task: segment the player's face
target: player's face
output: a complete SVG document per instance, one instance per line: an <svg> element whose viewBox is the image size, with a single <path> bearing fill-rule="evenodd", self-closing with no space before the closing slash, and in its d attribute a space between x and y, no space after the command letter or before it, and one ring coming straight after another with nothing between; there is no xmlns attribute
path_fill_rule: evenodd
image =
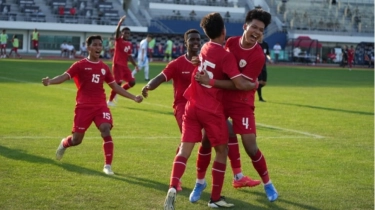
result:
<svg viewBox="0 0 375 210"><path fill-rule="evenodd" d="M101 51L102 51L102 41L99 39L96 39L92 40L92 41L91 45L88 46L88 50L90 57L91 58L96 60L99 59Z"/></svg>
<svg viewBox="0 0 375 210"><path fill-rule="evenodd" d="M124 30L124 32L123 30L121 34L123 39L124 40L129 40L130 38L130 31L128 30Z"/></svg>
<svg viewBox="0 0 375 210"><path fill-rule="evenodd" d="M242 44L246 46L250 46L252 47L263 34L265 26L263 22L255 19L254 18L251 22L244 24L243 44L242 42Z"/></svg>
<svg viewBox="0 0 375 210"><path fill-rule="evenodd" d="M201 45L201 41L200 34L196 33L191 33L187 35L186 46L189 53L192 53L197 54L197 53L200 49Z"/></svg>

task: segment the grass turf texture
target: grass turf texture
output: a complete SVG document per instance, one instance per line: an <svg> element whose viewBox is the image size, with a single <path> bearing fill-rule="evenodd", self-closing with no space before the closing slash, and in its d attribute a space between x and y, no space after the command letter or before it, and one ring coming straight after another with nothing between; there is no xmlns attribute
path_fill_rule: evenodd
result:
<svg viewBox="0 0 375 210"><path fill-rule="evenodd" d="M70 133L75 102L75 85L70 81L60 85L45 87L41 84L41 78L47 76L51 78L63 72L71 65L72 61L0 60L0 114L0 209L161 209L167 192L172 162L180 137L171 106L173 98L171 82L162 85L140 104L120 97L116 107L111 109L114 120L113 136L115 147L113 166L116 176L107 176L102 171L103 164L102 143L99 132L93 124L86 134L82 145L68 149L62 161L54 160L55 151L61 139ZM258 144L266 158L270 175L280 195L279 199L272 204L267 200L262 186L237 190L231 187L232 174L229 161L223 191L228 201L235 204L234 209L313 209L374 209L374 71L312 67L268 66L269 81L263 92L266 103L256 102L256 117L258 124ZM200 201L195 204L189 203L188 197L195 183L196 146L183 177L183 191L177 195L176 209L206 209L209 198L210 185L204 192ZM242 162L244 174L259 178L241 146ZM143 72L138 72L136 86L129 91L138 95L144 84ZM151 79L163 69L166 63L152 63L150 69ZM209 184L212 176L209 170L207 177ZM107 97L110 91L106 85Z"/></svg>

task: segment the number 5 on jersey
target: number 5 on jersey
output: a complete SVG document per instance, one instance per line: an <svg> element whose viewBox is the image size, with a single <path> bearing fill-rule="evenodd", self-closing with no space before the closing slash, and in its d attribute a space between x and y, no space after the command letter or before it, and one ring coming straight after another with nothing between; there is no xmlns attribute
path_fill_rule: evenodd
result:
<svg viewBox="0 0 375 210"><path fill-rule="evenodd" d="M216 64L215 64L211 62L206 60L202 61L202 59L200 56L201 63L199 67L198 66L198 70L199 72L206 71L206 72L211 80L213 78L213 74L212 72L207 70L207 66L213 69L216 67ZM208 87L206 88L210 88L213 86L201 84L203 86Z"/></svg>
<svg viewBox="0 0 375 210"><path fill-rule="evenodd" d="M92 77L92 82L95 83L99 83L100 79L100 75L98 74L93 74Z"/></svg>

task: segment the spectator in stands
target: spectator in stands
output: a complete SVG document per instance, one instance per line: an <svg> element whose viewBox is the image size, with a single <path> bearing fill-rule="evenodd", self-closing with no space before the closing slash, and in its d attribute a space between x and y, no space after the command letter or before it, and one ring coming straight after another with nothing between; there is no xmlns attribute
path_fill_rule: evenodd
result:
<svg viewBox="0 0 375 210"><path fill-rule="evenodd" d="M85 9L85 2L83 1L80 3L79 10L81 10L81 11Z"/></svg>
<svg viewBox="0 0 375 210"><path fill-rule="evenodd" d="M6 58L7 54L6 53L6 48L8 40L8 34L7 36L6 31L4 28L2 32L0 35L0 58Z"/></svg>
<svg viewBox="0 0 375 210"><path fill-rule="evenodd" d="M179 9L176 13L176 17L178 21L179 20L183 18L182 17L180 12Z"/></svg>
<svg viewBox="0 0 375 210"><path fill-rule="evenodd" d="M229 12L228 10L225 14L225 18L226 22L229 22L230 17L231 17Z"/></svg>
<svg viewBox="0 0 375 210"><path fill-rule="evenodd" d="M276 43L273 48L275 57L275 63L278 63L280 52L282 49L279 43Z"/></svg>
<svg viewBox="0 0 375 210"><path fill-rule="evenodd" d="M82 42L82 45L80 47L80 55L83 56L87 56L87 48L85 42Z"/></svg>
<svg viewBox="0 0 375 210"><path fill-rule="evenodd" d="M63 18L65 13L64 9L65 10L64 6L61 5L58 10L59 12L59 16L60 22L63 22Z"/></svg>
<svg viewBox="0 0 375 210"><path fill-rule="evenodd" d="M155 46L155 42L156 42L155 38L152 38L150 42L148 44L148 51L149 61L151 62L154 60L152 59L153 55Z"/></svg>
<svg viewBox="0 0 375 210"><path fill-rule="evenodd" d="M70 10L70 15L74 17L75 19L76 17L76 8L74 7L73 6Z"/></svg>
<svg viewBox="0 0 375 210"><path fill-rule="evenodd" d="M99 11L98 14L98 24L100 25L104 25L103 19L104 15L104 12L103 11Z"/></svg>
<svg viewBox="0 0 375 210"><path fill-rule="evenodd" d="M76 51L74 47L71 42L68 42L67 46L66 47L67 50L69 55L69 58L75 58L76 52Z"/></svg>
<svg viewBox="0 0 375 210"><path fill-rule="evenodd" d="M9 57L11 56L13 51L14 51L18 58L22 59L23 58L19 55L21 54L18 54L18 49L20 41L19 40L17 37L17 35L14 35L12 41L12 43L13 47L8 56Z"/></svg>
<svg viewBox="0 0 375 210"><path fill-rule="evenodd" d="M62 44L60 45L61 53L61 57L63 57L68 55L67 42L64 40Z"/></svg>
<svg viewBox="0 0 375 210"><path fill-rule="evenodd" d="M171 41L171 37L169 36L167 41L165 45L164 58L163 60L164 62L167 61L167 58L169 63L172 59L172 52L173 42Z"/></svg>
<svg viewBox="0 0 375 210"><path fill-rule="evenodd" d="M9 11L9 9L7 5L4 5L3 8L3 12L2 10L3 15L7 15Z"/></svg>
<svg viewBox="0 0 375 210"><path fill-rule="evenodd" d="M192 21L196 20L195 19L196 14L194 10L192 10L189 15L190 15L191 22Z"/></svg>

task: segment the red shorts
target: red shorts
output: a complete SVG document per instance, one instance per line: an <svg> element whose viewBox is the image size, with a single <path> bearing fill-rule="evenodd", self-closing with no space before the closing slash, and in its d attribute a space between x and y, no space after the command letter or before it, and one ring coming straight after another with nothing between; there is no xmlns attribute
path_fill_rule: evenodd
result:
<svg viewBox="0 0 375 210"><path fill-rule="evenodd" d="M38 40L32 40L33 44L33 47L36 48L38 47Z"/></svg>
<svg viewBox="0 0 375 210"><path fill-rule="evenodd" d="M232 120L233 126L233 130L235 134L256 134L256 128L254 112L254 107L250 107L249 105L245 105L241 106L237 106L236 108L230 107L225 107L225 114L228 119L229 116Z"/></svg>
<svg viewBox="0 0 375 210"><path fill-rule="evenodd" d="M112 67L113 72L116 83L121 83L123 81L130 82L135 80L133 76L131 71L130 70L127 66L117 65L118 64L113 64Z"/></svg>
<svg viewBox="0 0 375 210"><path fill-rule="evenodd" d="M5 49L6 48L6 44L0 44L0 48Z"/></svg>
<svg viewBox="0 0 375 210"><path fill-rule="evenodd" d="M14 51L16 54L18 52L18 48L14 47L13 46L12 51Z"/></svg>
<svg viewBox="0 0 375 210"><path fill-rule="evenodd" d="M174 115L176 119L178 125L180 129L180 132L182 132L182 127L183 117L185 110L186 103L181 103L174 106Z"/></svg>
<svg viewBox="0 0 375 210"><path fill-rule="evenodd" d="M193 106L189 106L189 101L186 107L185 113L183 117L182 131L182 135L181 142L187 142L194 143L201 142L202 138L202 129L204 129L212 147L220 145L227 144L229 136L228 135L228 130L226 120L224 114L216 114L207 112Z"/></svg>
<svg viewBox="0 0 375 210"><path fill-rule="evenodd" d="M76 107L75 110L74 122L72 130L72 132L76 132L83 133L89 128L93 121L98 129L100 125L104 123L109 123L113 128L113 121L110 110L107 106L99 106L97 107Z"/></svg>

